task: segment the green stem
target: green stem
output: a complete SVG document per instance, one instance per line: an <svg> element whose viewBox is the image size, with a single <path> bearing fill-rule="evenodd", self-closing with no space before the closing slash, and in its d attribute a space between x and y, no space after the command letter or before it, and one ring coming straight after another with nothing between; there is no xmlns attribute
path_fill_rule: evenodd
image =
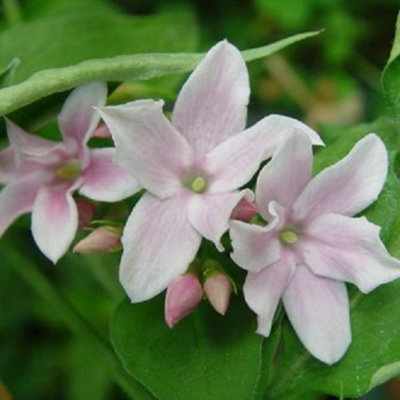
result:
<svg viewBox="0 0 400 400"><path fill-rule="evenodd" d="M22 16L18 0L3 0L3 7L5 20L10 24L8 25L15 25L21 22L22 20Z"/></svg>
<svg viewBox="0 0 400 400"><path fill-rule="evenodd" d="M131 399L140 400L154 400L154 398L143 386L125 371L121 363L115 354L110 344L91 326L90 326L62 295L29 259L25 258L22 253L11 247L9 243L2 243L0 247L3 260L16 271L19 276L38 294L59 313L60 316L73 332L88 345L104 364L108 366L112 378L126 393Z"/></svg>

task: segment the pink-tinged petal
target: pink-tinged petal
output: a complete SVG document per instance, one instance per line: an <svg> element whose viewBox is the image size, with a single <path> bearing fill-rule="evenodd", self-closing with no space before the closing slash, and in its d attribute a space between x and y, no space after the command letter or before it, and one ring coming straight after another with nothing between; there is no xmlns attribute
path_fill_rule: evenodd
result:
<svg viewBox="0 0 400 400"><path fill-rule="evenodd" d="M58 261L60 257L66 253L75 235L78 225L78 215L77 208L71 195L65 188L57 187L42 187L39 192L34 203L32 214L32 233L36 243L41 251L54 263Z"/></svg>
<svg viewBox="0 0 400 400"><path fill-rule="evenodd" d="M352 216L363 210L376 200L383 187L386 178L388 167L388 160L386 148L380 138L374 134L369 134L355 145L347 156L332 166L325 169L310 181L294 204L293 208L295 216L300 219L310 218L327 213L334 213Z"/></svg>
<svg viewBox="0 0 400 400"><path fill-rule="evenodd" d="M130 196L140 190L141 188L134 178L130 175L121 167L115 163L116 150L113 148L92 149L91 154L90 162L87 168L82 172L82 183L79 192L83 195L94 200L101 201L106 201L110 202L119 201Z"/></svg>
<svg viewBox="0 0 400 400"><path fill-rule="evenodd" d="M282 246L278 238L279 230L284 225L283 212L282 208L272 202L271 212L276 216L267 226L263 226L247 224L239 221L231 221L229 234L232 240L233 251L230 257L242 268L254 272L258 272L278 261L281 257Z"/></svg>
<svg viewBox="0 0 400 400"><path fill-rule="evenodd" d="M214 242L219 251L223 251L224 249L220 241L221 236L228 230L230 217L234 208L242 198L246 197L252 200L253 193L249 190L244 190L240 192L238 191L226 193L214 194L206 193L192 197L189 204L189 220L193 227L203 236L207 239Z"/></svg>
<svg viewBox="0 0 400 400"><path fill-rule="evenodd" d="M168 287L165 299L165 318L167 325L171 328L182 319L193 311L201 301L203 296L203 291L198 278L190 272L175 279Z"/></svg>
<svg viewBox="0 0 400 400"><path fill-rule="evenodd" d="M297 265L295 274L283 295L283 303L289 319L301 341L312 355L326 364L332 364L338 361L345 353L351 342L351 332L349 314L349 302L346 287L344 283L314 275L305 265Z"/></svg>
<svg viewBox="0 0 400 400"><path fill-rule="evenodd" d="M212 47L187 80L180 92L172 114L172 123L186 138L192 147L198 159L206 154L217 145L232 135L240 132L244 129L247 115L247 106L250 92L248 75L246 66L238 49L226 41L222 41Z"/></svg>
<svg viewBox="0 0 400 400"><path fill-rule="evenodd" d="M305 262L314 273L328 278L350 282L358 286L365 294L380 285L391 281L400 277L400 261L390 256L379 238L380 228L370 222L365 218L353 218L332 214L328 214L315 219L307 229L307 238L302 245Z"/></svg>
<svg viewBox="0 0 400 400"><path fill-rule="evenodd" d="M4 187L0 193L0 235L1 237L6 230L17 218L23 214L31 211L40 186L43 182L43 176L40 174L32 174L27 176Z"/></svg>
<svg viewBox="0 0 400 400"><path fill-rule="evenodd" d="M99 113L93 107L97 107L105 105L107 96L107 87L105 83L96 81L83 84L72 91L66 100L58 117L58 123L66 144L73 143L80 145L86 143L92 133L99 123L100 117Z"/></svg>
<svg viewBox="0 0 400 400"><path fill-rule="evenodd" d="M43 157L49 154L53 150L57 143L48 140L32 134L28 133L21 128L10 120L6 118L6 126L7 132L11 146L14 152L15 160L17 164L21 163L24 157Z"/></svg>
<svg viewBox="0 0 400 400"><path fill-rule="evenodd" d="M190 224L187 218L188 199L183 196L173 197L165 200L161 200L147 192L136 205L128 220L123 233L122 240L124 250L120 267L120 280L125 290L132 302L139 302L152 298L166 288L178 276L185 272L197 253L201 241L201 237Z"/></svg>
<svg viewBox="0 0 400 400"><path fill-rule="evenodd" d="M285 142L284 141L272 158L272 160L263 168L258 176L256 188L256 202L264 218L269 221L272 217L268 210L271 201L275 201L282 205L286 210L290 209L293 203L309 181L311 176L312 162L312 146L308 136L301 132L294 134L290 134Z"/></svg>
<svg viewBox="0 0 400 400"><path fill-rule="evenodd" d="M0 183L3 184L10 182L12 179L16 170L15 157L14 151L12 148L12 146L0 151Z"/></svg>
<svg viewBox="0 0 400 400"><path fill-rule="evenodd" d="M258 316L258 324L257 333L267 337L269 336L275 312L281 297L286 288L290 282L295 270L295 263L289 258L283 258L272 265L258 272L249 272L246 278L243 289L246 302L249 306Z"/></svg>
<svg viewBox="0 0 400 400"><path fill-rule="evenodd" d="M177 193L181 186L181 180L184 174L192 163L192 152L186 140L179 134L162 113L163 101L142 100L129 103L123 106L104 107L100 111L101 115L111 132L116 146L118 162L145 188L160 198L167 198Z"/></svg>

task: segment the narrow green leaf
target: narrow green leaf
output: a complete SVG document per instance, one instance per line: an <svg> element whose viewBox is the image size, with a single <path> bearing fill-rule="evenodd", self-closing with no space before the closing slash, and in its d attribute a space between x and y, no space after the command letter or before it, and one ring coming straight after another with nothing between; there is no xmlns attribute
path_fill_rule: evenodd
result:
<svg viewBox="0 0 400 400"><path fill-rule="evenodd" d="M104 59L88 60L72 66L41 71L36 73L22 83L0 90L0 115L5 115L21 107L32 103L48 95L70 89L86 81L92 80L119 81L130 79L141 80L166 75L192 71L204 54L175 53L175 54L160 53L158 54L139 54L118 56ZM244 51L243 56L247 62L259 58L268 56L294 43L319 34L319 32L310 32L293 36L263 47Z"/></svg>
<svg viewBox="0 0 400 400"><path fill-rule="evenodd" d="M246 306L243 299L235 295L225 318L213 311L210 306L204 302L195 312L181 321L172 329L168 328L163 318L163 307L164 295L150 301L138 304L130 304L128 300L122 302L115 312L111 325L111 340L117 353L128 371L160 400L197 400L201 399L214 400L228 399L233 400L251 400L259 373L262 337L254 333L256 321L253 315Z"/></svg>
<svg viewBox="0 0 400 400"><path fill-rule="evenodd" d="M396 29L394 41L390 56L382 75L382 83L383 91L393 118L400 119L400 13L399 13L396 25Z"/></svg>
<svg viewBox="0 0 400 400"><path fill-rule="evenodd" d="M15 74L16 70L20 64L20 59L16 58L14 58L9 62L7 66L0 71L0 88L6 87L10 85L13 81Z"/></svg>

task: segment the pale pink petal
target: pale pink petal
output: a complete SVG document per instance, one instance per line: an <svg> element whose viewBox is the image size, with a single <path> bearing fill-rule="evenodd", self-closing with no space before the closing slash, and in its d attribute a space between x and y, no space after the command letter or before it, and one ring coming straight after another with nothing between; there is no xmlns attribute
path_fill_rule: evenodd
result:
<svg viewBox="0 0 400 400"><path fill-rule="evenodd" d="M232 242L233 251L230 257L242 268L254 272L258 272L276 262L281 258L282 247L278 238L279 232L285 222L284 217L284 212L283 208L271 201L270 213L275 217L267 226L252 225L238 221L230 221L230 231L229 231Z"/></svg>
<svg viewBox="0 0 400 400"><path fill-rule="evenodd" d="M234 208L242 198L247 197L248 199L252 199L252 192L248 190L244 190L240 192L238 191L226 193L214 194L205 193L200 195L193 196L189 205L189 219L194 228L203 236L207 239L214 242L218 249L218 250L223 251L223 247L220 241L221 236L228 230L230 217Z"/></svg>
<svg viewBox="0 0 400 400"><path fill-rule="evenodd" d="M295 216L300 219L311 218L326 213L334 213L352 216L363 210L376 200L383 187L386 178L388 167L388 160L386 148L380 138L374 134L369 134L355 145L347 156L332 166L327 168L317 175L306 187L294 204L293 208Z"/></svg>
<svg viewBox="0 0 400 400"><path fill-rule="evenodd" d="M305 265L297 265L295 274L283 295L283 303L289 319L301 341L307 349L313 356L327 364L332 364L338 361L345 353L351 342L351 334L349 314L349 302L346 287L344 283L314 275Z"/></svg>
<svg viewBox="0 0 400 400"><path fill-rule="evenodd" d="M258 324L257 333L267 337L269 336L274 315L280 299L291 279L295 270L295 263L289 258L283 258L267 268L265 268L259 272L249 272L246 278L243 289L245 299L250 308L258 315Z"/></svg>
<svg viewBox="0 0 400 400"><path fill-rule="evenodd" d="M77 208L71 195L65 188L42 187L37 196L33 207L32 216L32 233L36 243L41 251L52 261L56 263L60 257L66 253L73 239L78 227L78 217Z"/></svg>
<svg viewBox="0 0 400 400"><path fill-rule="evenodd" d="M0 183L3 184L9 182L13 177L16 170L15 156L14 151L12 148L12 146L0 151Z"/></svg>
<svg viewBox="0 0 400 400"><path fill-rule="evenodd" d="M1 237L6 230L19 216L32 210L34 202L40 187L43 181L43 177L41 174L35 173L15 181L4 187L0 193L0 235Z"/></svg>
<svg viewBox="0 0 400 400"><path fill-rule="evenodd" d="M82 183L79 192L83 195L94 200L101 201L106 201L110 202L119 201L130 196L140 190L140 186L131 175L130 175L121 167L115 163L116 150L113 148L92 149L91 154L90 162L87 168L82 172Z"/></svg>
<svg viewBox="0 0 400 400"><path fill-rule="evenodd" d="M6 126L7 132L11 146L14 152L15 160L17 164L21 163L24 157L43 157L50 153L54 148L57 144L57 143L50 141L39 136L28 133L21 128L10 120L6 118Z"/></svg>
<svg viewBox="0 0 400 400"><path fill-rule="evenodd" d="M80 145L86 143L92 133L99 123L100 117L99 113L92 107L105 105L107 94L107 87L105 83L96 81L83 84L72 91L66 100L58 117L59 126L64 138L65 142L69 143L73 142Z"/></svg>
<svg viewBox="0 0 400 400"><path fill-rule="evenodd" d="M390 256L379 238L380 228L370 222L365 218L353 218L332 214L328 214L315 219L307 229L307 239L301 244L306 264L318 275L342 281L347 281L356 285L364 292L368 292L380 285L391 281L400 277L400 261Z"/></svg>
<svg viewBox="0 0 400 400"><path fill-rule="evenodd" d="M230 278L224 273L217 271L215 271L206 275L203 286L205 295L214 309L221 315L225 315L228 308L232 291L232 284Z"/></svg>
<svg viewBox="0 0 400 400"><path fill-rule="evenodd" d="M175 194L181 187L181 180L192 163L192 155L190 147L184 138L179 134L162 113L163 101L142 100L129 103L123 106L103 107L100 111L102 117L110 130L116 145L118 162L145 188L159 197L166 198Z"/></svg>
<svg viewBox="0 0 400 400"><path fill-rule="evenodd" d="M140 302L153 297L163 290L178 276L185 272L197 253L201 241L201 237L190 224L187 218L188 199L183 196L173 197L165 200L161 200L147 192L136 205L128 220L122 237L122 241L124 249L120 267L120 280L125 290L132 302Z"/></svg>
<svg viewBox="0 0 400 400"><path fill-rule="evenodd" d="M209 192L221 192L233 190L247 183L256 172L262 162L268 158L292 135L302 134L308 137L312 144L322 145L322 141L316 132L301 122L294 119L278 115L270 115L251 127L229 139L219 145L208 153L204 161L204 167L210 176Z"/></svg>
<svg viewBox="0 0 400 400"><path fill-rule="evenodd" d="M244 129L247 115L247 106L250 92L248 75L246 66L238 49L225 40L213 46L193 72L180 91L172 116L172 123L186 138L191 145L198 159L206 154L217 145L232 135L240 132Z"/></svg>
<svg viewBox="0 0 400 400"><path fill-rule="evenodd" d="M284 141L272 158L272 160L263 168L258 176L256 188L256 203L258 204L260 212L266 220L271 221L272 217L268 210L271 201L275 201L282 205L286 210L290 209L293 203L309 181L311 176L312 162L312 146L308 136L301 132L294 134L290 134L285 142Z"/></svg>

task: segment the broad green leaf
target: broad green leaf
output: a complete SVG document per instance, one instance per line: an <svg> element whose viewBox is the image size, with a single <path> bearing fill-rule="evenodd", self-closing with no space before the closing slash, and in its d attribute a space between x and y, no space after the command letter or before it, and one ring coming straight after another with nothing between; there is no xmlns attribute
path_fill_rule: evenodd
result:
<svg viewBox="0 0 400 400"><path fill-rule="evenodd" d="M182 320L172 329L168 328L163 318L163 306L164 296L163 295L145 303L131 304L126 299L116 310L111 325L111 340L117 353L128 371L152 393L158 400L197 400L201 399L214 400L228 399L233 400L252 400L259 374L262 337L254 333L256 322L255 318L239 296L233 296L232 303L226 316L222 317L212 310L205 302L189 316Z"/></svg>
<svg viewBox="0 0 400 400"><path fill-rule="evenodd" d="M27 78L36 72L46 69L63 67L76 64L84 60L111 57L122 54L154 52L171 52L192 50L196 41L196 27L192 14L182 13L175 13L150 16L130 16L122 15L116 12L94 11L88 12L64 14L43 18L30 22L17 25L3 32L0 36L0 65L4 64L13 58L18 57L22 62L15 75L15 81L19 82Z"/></svg>
<svg viewBox="0 0 400 400"><path fill-rule="evenodd" d="M351 303L352 343L347 353L336 365L329 367L313 358L302 346L288 322L283 326L283 352L271 385L268 390L269 399L290 400L299 398L304 391L311 391L347 397L357 397L363 395L375 386L399 374L400 366L400 280L379 287L368 295L363 295L350 285ZM391 253L398 256L400 252L398 236L400 236L399 224L400 212L400 184L391 167L386 184L378 200L363 213L371 221L382 227L381 236ZM346 133L329 147L321 151L316 157L316 171L335 162L346 154L358 139L370 132L376 132L383 140L392 156L399 148L399 127L392 120L381 120L373 124L361 126Z"/></svg>
<svg viewBox="0 0 400 400"><path fill-rule="evenodd" d="M394 41L390 56L387 64L383 72L382 77L382 83L384 94L390 109L393 118L400 119L400 13L399 13L396 25L396 29Z"/></svg>
<svg viewBox="0 0 400 400"><path fill-rule="evenodd" d="M86 81L92 80L121 81L130 79L141 80L166 75L192 71L204 54L164 53L157 54L143 54L125 55L102 59L89 60L67 67L44 70L36 73L26 80L10 87L0 90L0 115L5 115L21 107L32 103L48 95L70 89ZM292 36L266 46L244 51L243 56L247 62L270 55L298 41L314 36L320 32L310 32Z"/></svg>

